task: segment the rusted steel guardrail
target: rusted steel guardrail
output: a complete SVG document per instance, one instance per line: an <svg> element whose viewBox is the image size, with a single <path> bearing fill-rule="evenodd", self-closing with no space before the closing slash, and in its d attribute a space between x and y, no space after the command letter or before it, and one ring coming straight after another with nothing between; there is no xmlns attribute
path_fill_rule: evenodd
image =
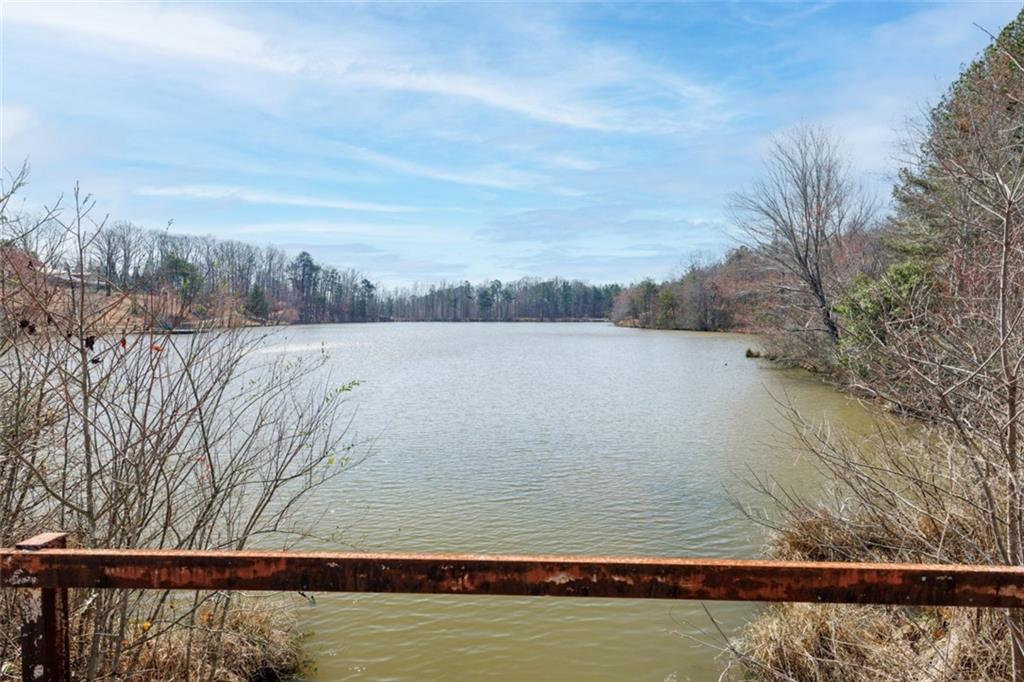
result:
<svg viewBox="0 0 1024 682"><path fill-rule="evenodd" d="M416 593L748 601L770 601L1024 608L1024 566L995 566L798 562L717 559L561 556L546 555L512 556L441 554L66 549L66 535L51 532L18 544L15 549L0 550L0 587L35 590L23 617L23 679L67 681L67 589L150 589Z"/></svg>

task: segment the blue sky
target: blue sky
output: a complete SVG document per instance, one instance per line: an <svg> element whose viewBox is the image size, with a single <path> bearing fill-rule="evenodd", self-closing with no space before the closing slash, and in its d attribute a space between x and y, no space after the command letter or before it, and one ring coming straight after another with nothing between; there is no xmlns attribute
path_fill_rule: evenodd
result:
<svg viewBox="0 0 1024 682"><path fill-rule="evenodd" d="M755 179L770 136L798 123L822 123L843 137L858 174L885 199L909 120L926 108L988 40L977 24L995 33L1021 9L1021 2L954 4L865 3L563 4L264 4L172 2L151 4L22 3L1 0L0 162L10 171L31 158L31 185L24 195L26 209L52 199L79 180L110 216L154 228L175 220L173 230L309 250L319 261L362 270L385 284L559 275L603 282L667 276L696 254L718 255L734 244L725 207L729 194Z"/></svg>

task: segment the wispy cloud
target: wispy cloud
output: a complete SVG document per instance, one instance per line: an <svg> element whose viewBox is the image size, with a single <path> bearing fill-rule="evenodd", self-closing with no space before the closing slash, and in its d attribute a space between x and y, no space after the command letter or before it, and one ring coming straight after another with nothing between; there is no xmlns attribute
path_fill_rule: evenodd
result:
<svg viewBox="0 0 1024 682"><path fill-rule="evenodd" d="M370 222L337 220L290 220L256 222L227 226L216 224L194 223L183 223L177 228L192 234L216 234L230 238L260 241L301 241L308 244L323 243L337 244L340 240L359 241L392 250L413 245L420 251L427 245L449 250L464 239L464 232L441 223Z"/></svg>
<svg viewBox="0 0 1024 682"><path fill-rule="evenodd" d="M594 171L602 168L602 164L598 162L569 153L556 153L543 160L550 166L572 170L581 171Z"/></svg>
<svg viewBox="0 0 1024 682"><path fill-rule="evenodd" d="M729 13L748 24L762 28L778 28L788 26L826 10L836 3L833 2L787 3L764 3L762 8L760 3L746 3L728 2Z"/></svg>
<svg viewBox="0 0 1024 682"><path fill-rule="evenodd" d="M504 189L515 189L538 185L542 180L538 175L498 166L482 167L464 171L454 171L416 162L351 145L339 144L335 148L343 156L364 161L379 167L403 173L440 181Z"/></svg>
<svg viewBox="0 0 1024 682"><path fill-rule="evenodd" d="M418 207L375 203L339 199L275 193L236 187L211 186L207 185L187 185L189 186L143 187L135 192L140 196L181 198L207 200L236 201L257 204L334 209L363 212L404 213L419 210Z"/></svg>
<svg viewBox="0 0 1024 682"><path fill-rule="evenodd" d="M0 145L5 145L12 141L17 137L24 134L31 129L32 121L32 117L30 112L24 108L0 103Z"/></svg>
<svg viewBox="0 0 1024 682"><path fill-rule="evenodd" d="M360 51L338 51L341 40L313 45L272 40L253 27L240 27L225 16L206 10L157 5L10 3L4 14L6 23L80 35L93 40L95 45L116 56L124 53L112 48L112 42L140 50L257 69L277 74L329 82L332 86L355 86L460 99L541 122L585 130L611 132L670 133L698 125L698 115L718 121L725 115L723 95L714 86L698 83L613 50L580 50L577 57L570 43L551 56L560 61L560 73L518 75L509 69L479 68L474 72L426 67L429 55L396 51L388 40L374 40L374 36L359 36ZM625 90L633 101L671 98L689 114L685 117L663 116L651 109L611 105L597 93L608 88Z"/></svg>
<svg viewBox="0 0 1024 682"><path fill-rule="evenodd" d="M479 232L479 236L499 242L539 242L551 243L571 241L585 243L597 236L614 237L625 243L633 242L640 238L675 236L696 231L706 233L722 229L724 223L700 219L683 219L674 211L654 212L626 204L610 205L606 204L566 209L538 209L497 217L490 225Z"/></svg>
<svg viewBox="0 0 1024 682"><path fill-rule="evenodd" d="M589 130L608 131L628 129L632 127L622 121L620 117L599 107L571 101L568 97L558 99L530 87L529 83L510 84L500 82L509 80L499 76L483 77L454 73L419 71L411 69L391 69L358 67L337 70L336 80L387 89L414 92L466 99L489 107L519 114L538 121Z"/></svg>
<svg viewBox="0 0 1024 682"><path fill-rule="evenodd" d="M98 45L114 42L140 49L205 60L215 60L283 72L295 72L301 63L271 53L266 39L256 32L237 27L210 14L166 5L137 5L121 3L92 4L82 3L10 2L5 5L4 20L9 25L28 25L51 31L78 34L98 41Z"/></svg>

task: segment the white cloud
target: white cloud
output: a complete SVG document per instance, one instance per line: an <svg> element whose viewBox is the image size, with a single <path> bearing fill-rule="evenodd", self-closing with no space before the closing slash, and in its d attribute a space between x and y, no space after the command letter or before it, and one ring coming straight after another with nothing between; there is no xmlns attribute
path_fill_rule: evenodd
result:
<svg viewBox="0 0 1024 682"><path fill-rule="evenodd" d="M14 136L22 132L28 128L31 120L31 114L29 110L25 108L6 104L0 104L0 121L2 121L6 135Z"/></svg>
<svg viewBox="0 0 1024 682"><path fill-rule="evenodd" d="M0 173L16 171L24 162L29 161L33 165L47 165L60 162L64 153L71 149L81 150L87 147L81 140L70 140L60 131L46 126L36 111L22 106L0 101Z"/></svg>
<svg viewBox="0 0 1024 682"><path fill-rule="evenodd" d="M549 165L560 168L579 171L594 171L600 169L602 165L594 161L569 153L557 153L547 158L546 161Z"/></svg>
<svg viewBox="0 0 1024 682"><path fill-rule="evenodd" d="M220 224L210 228L199 226L181 228L190 232L204 234L214 232L222 235L243 236L270 236L276 238L286 234L289 240L299 240L306 238L312 241L322 240L323 237L343 237L357 239L371 239L377 241L407 243L411 240L420 240L433 242L441 238L454 238L463 236L461 232L436 225L416 223L359 222L324 220L282 220L226 227Z"/></svg>
<svg viewBox="0 0 1024 682"><path fill-rule="evenodd" d="M402 213L420 210L416 207L374 203L276 193L243 188L205 185L188 185L184 186L148 187L139 189L135 193L142 196L166 197L213 200L230 200L248 203L337 209L367 212Z"/></svg>
<svg viewBox="0 0 1024 682"><path fill-rule="evenodd" d="M1009 2L940 3L930 7L926 6L921 10L901 19L880 25L872 33L871 40L879 47L906 54L923 49L935 52L936 48L962 50L965 46L988 42L988 38L982 28L996 34L1024 5L1017 0Z"/></svg>
<svg viewBox="0 0 1024 682"><path fill-rule="evenodd" d="M836 48L845 52L846 67L837 74L837 86L830 95L829 111L819 112L819 119L840 133L855 164L880 193L885 193L897 167L900 148L899 141L907 135L909 122L916 120L933 105L959 74L964 64L974 60L990 39L975 23L997 32L1022 7L1019 3L954 3L923 7L920 11L874 28L865 41L852 41ZM917 58L921 54L934 55L930 60Z"/></svg>
<svg viewBox="0 0 1024 682"><path fill-rule="evenodd" d="M0 144L5 146L10 142L29 131L33 126L33 119L31 113L28 109L21 107L0 103Z"/></svg>
<svg viewBox="0 0 1024 682"><path fill-rule="evenodd" d="M455 97L471 100L492 108L513 112L539 121L583 129L602 131L613 131L633 128L620 122L617 116L598 107L571 101L565 92L561 98L527 83L514 84L500 83L497 77L482 78L461 74L437 72L419 72L411 70L392 70L377 68L351 68L338 71L338 79L381 88Z"/></svg>
<svg viewBox="0 0 1024 682"><path fill-rule="evenodd" d="M182 10L171 6L103 3L10 2L5 5L4 20L9 26L27 26L66 33L78 34L102 43L115 42L134 46L143 49L199 59L210 59L284 72L295 71L298 63L271 55L267 48L267 41L257 33L235 27L209 14Z"/></svg>
<svg viewBox="0 0 1024 682"><path fill-rule="evenodd" d="M702 120L712 124L727 118L722 95L713 87L696 84L677 74L666 72L624 53L609 49L578 49L566 35L537 48L537 52L551 51L549 62L561 65L557 73L516 75L516 63L501 64L501 71L489 68L457 69L429 65L440 57L435 48L425 52L406 47L384 35L341 35L327 42L322 36L298 35L276 26L273 40L252 28L241 28L228 20L227 15L163 5L68 3L6 3L4 20L11 25L82 36L91 48L103 50L109 55L136 59L136 55L118 49L118 45L197 60L245 66L282 75L300 76L342 87L361 87L438 96L462 100L550 124L591 131L661 133L700 128ZM597 93L608 88L629 90L632 100L666 98L674 99L682 115L660 116L651 107L610 105ZM538 55L522 54L519 58L531 63Z"/></svg>
<svg viewBox="0 0 1024 682"><path fill-rule="evenodd" d="M728 3L728 9L731 15L744 22L754 26L771 29L775 29L796 23L828 9L835 3L831 2L818 2L816 3L786 3L781 6L774 4L765 3L761 12L762 7L757 3Z"/></svg>
<svg viewBox="0 0 1024 682"><path fill-rule="evenodd" d="M503 189L519 189L539 184L543 180L535 175L499 166L476 168L466 171L453 171L434 167L351 145L339 144L337 147L343 155L370 163L385 169L441 181Z"/></svg>

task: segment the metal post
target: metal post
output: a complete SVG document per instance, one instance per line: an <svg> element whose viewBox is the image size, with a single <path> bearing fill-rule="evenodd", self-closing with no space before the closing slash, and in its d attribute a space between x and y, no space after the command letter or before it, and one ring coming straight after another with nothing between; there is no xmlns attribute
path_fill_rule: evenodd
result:
<svg viewBox="0 0 1024 682"><path fill-rule="evenodd" d="M40 588L27 585L29 593L22 607L21 643L22 651L22 682L70 682L70 664L68 629L68 599L67 590L63 588ZM44 533L16 545L17 550L34 552L49 549L62 549L67 547L67 533Z"/></svg>

